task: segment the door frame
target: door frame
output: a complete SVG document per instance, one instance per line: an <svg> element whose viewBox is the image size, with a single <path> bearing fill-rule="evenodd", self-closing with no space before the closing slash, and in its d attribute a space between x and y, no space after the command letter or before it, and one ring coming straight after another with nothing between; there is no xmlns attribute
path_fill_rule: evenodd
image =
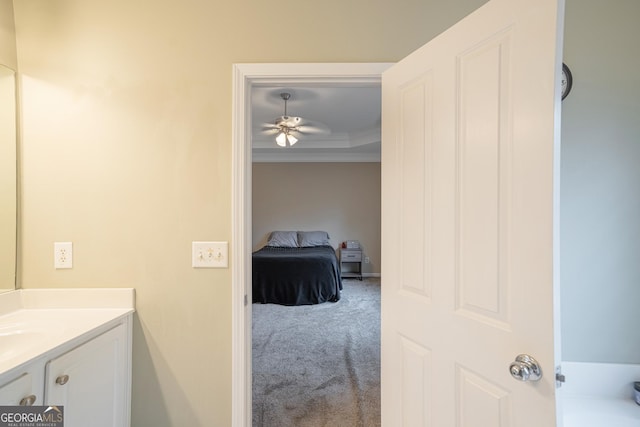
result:
<svg viewBox="0 0 640 427"><path fill-rule="evenodd" d="M344 86L381 84L382 73L393 64L390 63L247 63L233 65L232 86L232 232L231 257L232 291L232 422L232 427L250 427L252 422L251 319L251 279L252 225L251 202L252 197L251 108L251 88L256 85L283 86L298 84Z"/></svg>

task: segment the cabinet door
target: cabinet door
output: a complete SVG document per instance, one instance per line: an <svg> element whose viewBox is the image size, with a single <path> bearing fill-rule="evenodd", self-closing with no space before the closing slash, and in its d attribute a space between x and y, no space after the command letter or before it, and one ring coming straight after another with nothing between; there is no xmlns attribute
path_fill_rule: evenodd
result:
<svg viewBox="0 0 640 427"><path fill-rule="evenodd" d="M119 427L128 425L129 420L125 418L125 395L127 338L125 325L121 325L48 362L46 366L45 383L45 399L47 405L64 405L65 427Z"/></svg>
<svg viewBox="0 0 640 427"><path fill-rule="evenodd" d="M42 404L42 399L37 390L34 390L33 383L33 376L29 373L25 373L14 380L0 386L0 406L17 406L19 405L30 406L35 404L40 405Z"/></svg>

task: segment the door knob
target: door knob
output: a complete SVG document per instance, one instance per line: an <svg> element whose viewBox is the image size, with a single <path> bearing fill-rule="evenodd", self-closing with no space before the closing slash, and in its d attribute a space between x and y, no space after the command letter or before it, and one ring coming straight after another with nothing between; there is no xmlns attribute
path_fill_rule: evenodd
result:
<svg viewBox="0 0 640 427"><path fill-rule="evenodd" d="M512 376L521 381L537 381L543 376L538 362L531 356L526 354L521 354L516 357L515 361L511 363L509 369Z"/></svg>

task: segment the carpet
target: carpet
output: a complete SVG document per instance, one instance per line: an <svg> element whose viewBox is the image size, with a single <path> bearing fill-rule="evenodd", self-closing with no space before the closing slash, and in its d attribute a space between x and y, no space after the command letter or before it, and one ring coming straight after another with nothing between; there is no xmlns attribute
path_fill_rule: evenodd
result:
<svg viewBox="0 0 640 427"><path fill-rule="evenodd" d="M344 279L342 297L338 302L301 306L282 306L274 304L253 304L252 332L253 336L253 427L369 427L380 426L380 279L367 277L364 281Z"/></svg>

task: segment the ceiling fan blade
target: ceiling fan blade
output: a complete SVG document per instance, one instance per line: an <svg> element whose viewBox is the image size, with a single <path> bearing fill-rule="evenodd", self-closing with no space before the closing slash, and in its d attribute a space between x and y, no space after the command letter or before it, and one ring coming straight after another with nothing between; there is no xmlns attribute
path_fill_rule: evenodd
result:
<svg viewBox="0 0 640 427"><path fill-rule="evenodd" d="M325 135L331 133L329 129L325 128L321 128L313 126L300 126L296 128L298 132L305 134Z"/></svg>
<svg viewBox="0 0 640 427"><path fill-rule="evenodd" d="M322 123L314 121L307 120L303 120L300 124L296 129L302 133L309 134L325 135L331 133L331 130L327 126Z"/></svg>
<svg viewBox="0 0 640 427"><path fill-rule="evenodd" d="M259 126L264 129L269 128L279 128L278 124L274 123L263 123Z"/></svg>
<svg viewBox="0 0 640 427"><path fill-rule="evenodd" d="M274 135L281 131L280 130L279 128L269 128L265 129L262 129L260 133L264 135Z"/></svg>
<svg viewBox="0 0 640 427"><path fill-rule="evenodd" d="M282 129L277 124L273 123L264 123L260 125L259 130L261 134L268 135L274 135L280 131Z"/></svg>

